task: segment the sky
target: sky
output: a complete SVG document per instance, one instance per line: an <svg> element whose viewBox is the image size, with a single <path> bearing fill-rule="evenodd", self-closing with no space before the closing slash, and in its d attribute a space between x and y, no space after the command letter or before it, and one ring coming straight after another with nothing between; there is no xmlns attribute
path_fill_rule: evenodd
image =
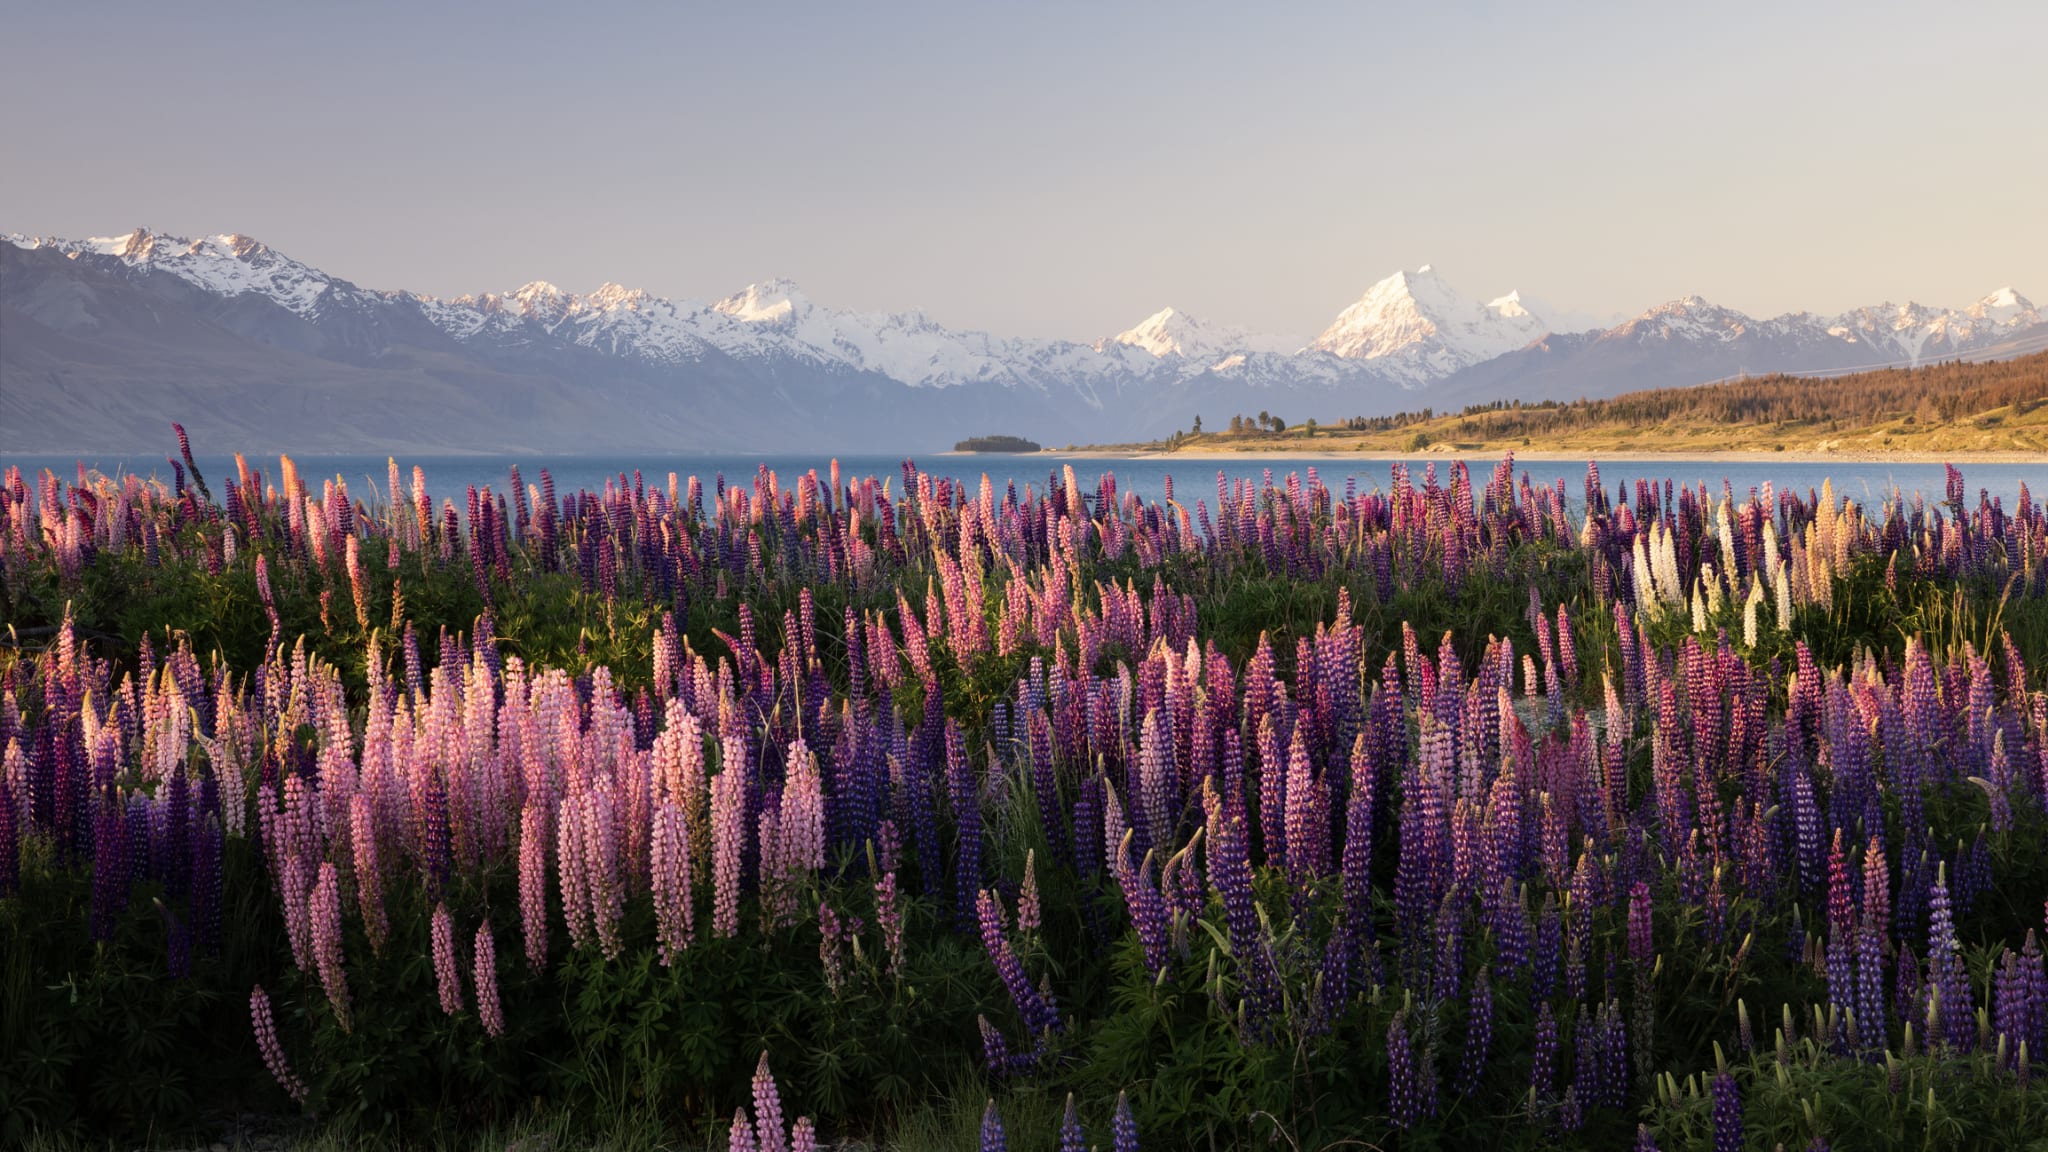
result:
<svg viewBox="0 0 2048 1152"><path fill-rule="evenodd" d="M940 323L1016 335L1095 340L1170 304L1203 319L1306 339L1386 273L1428 263L1467 296L1524 295L1594 313L1629 313L1689 293L1761 316L1907 299L1959 307L2005 284L2048 298L2048 3L1617 4L785 3L775 5L0 3L0 231L73 237L148 228L176 235L238 231L357 284L442 295L505 290L538 278L581 292L610 280L671 297L711 301L759 280L786 275L822 304L875 310L921 306Z"/></svg>

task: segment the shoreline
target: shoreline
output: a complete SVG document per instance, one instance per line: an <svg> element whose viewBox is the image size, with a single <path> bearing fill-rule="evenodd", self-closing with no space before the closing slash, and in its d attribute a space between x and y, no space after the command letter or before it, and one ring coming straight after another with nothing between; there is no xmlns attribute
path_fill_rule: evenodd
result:
<svg viewBox="0 0 2048 1152"><path fill-rule="evenodd" d="M1618 450L1606 452L1524 448L1439 450L1434 447L1414 452L1383 450L1323 450L1165 451L1127 448L1095 450L1048 450L1031 457L1082 459L1158 460L1180 459L1196 462L1226 462L1234 460L1283 459L1290 460L1427 461L1433 459L1498 459L1511 450L1517 460L1544 462L1626 461L1631 462L1662 462L1722 461L1736 463L1940 464L1944 463L2039 464L2048 471L2048 455L2016 450L1925 452L1842 451L1836 452L1734 450L1703 452L1676 450Z"/></svg>

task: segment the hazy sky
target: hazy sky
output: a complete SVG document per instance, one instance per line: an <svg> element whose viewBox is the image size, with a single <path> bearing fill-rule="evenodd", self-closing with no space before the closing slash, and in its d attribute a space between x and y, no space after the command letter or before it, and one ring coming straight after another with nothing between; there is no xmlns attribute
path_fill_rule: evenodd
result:
<svg viewBox="0 0 2048 1152"><path fill-rule="evenodd" d="M584 292L607 280L703 301L777 274L795 278L818 301L859 308L923 307L945 324L1086 340L1119 330L1163 305L1277 334L1309 336L1383 274L1426 262L1478 298L1514 289L1569 307L1628 312L1689 292L1758 314L1905 299L1960 306L2003 284L2048 298L2048 4L1736 3L1569 5L1527 2L1393 5L1052 3L613 5L30 4L0 1L0 231L82 236L145 226L177 234L239 230L361 285L445 294L506 289L535 278Z"/></svg>

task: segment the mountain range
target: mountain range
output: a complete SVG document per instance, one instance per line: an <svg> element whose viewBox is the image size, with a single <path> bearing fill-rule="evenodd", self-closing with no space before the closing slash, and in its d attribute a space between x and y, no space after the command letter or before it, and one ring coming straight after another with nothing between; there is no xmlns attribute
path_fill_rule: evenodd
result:
<svg viewBox="0 0 2048 1152"><path fill-rule="evenodd" d="M2048 347L2048 316L2008 287L1959 310L1887 303L1831 316L1796 313L1760 320L1690 296L1593 328L1513 292L1482 303L1462 296L1429 266L1380 279L1302 348L1166 309L1095 343L1013 338L946 328L919 311L857 312L816 304L789 280L769 280L712 303L671 300L610 283L581 295L538 281L509 292L447 298L361 288L237 234L182 239L140 229L118 237L72 240L8 235L0 246L0 452L121 452L159 447L172 419L219 448L323 452L931 451L973 434L1006 433L1054 444L1150 439L1206 418L1269 410L1296 422L1513 400L1563 400L1775 371L1826 372L1954 358L1995 358Z"/></svg>

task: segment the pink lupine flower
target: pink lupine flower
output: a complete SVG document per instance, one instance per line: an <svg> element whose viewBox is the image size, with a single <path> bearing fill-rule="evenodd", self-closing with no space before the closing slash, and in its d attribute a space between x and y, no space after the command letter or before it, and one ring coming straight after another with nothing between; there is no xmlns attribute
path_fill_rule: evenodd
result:
<svg viewBox="0 0 2048 1152"><path fill-rule="evenodd" d="M547 962L548 932L546 889L547 877L547 811L539 801L529 801L522 812L519 857L519 892L525 955L534 971L544 970Z"/></svg>
<svg viewBox="0 0 2048 1152"><path fill-rule="evenodd" d="M430 931L432 958L436 975L440 1006L444 1013L452 1016L462 1011L464 1007L458 967L455 952L453 920L444 903L439 904L432 915Z"/></svg>
<svg viewBox="0 0 2048 1152"><path fill-rule="evenodd" d="M307 902L307 916L310 923L311 947L319 975L339 1023L345 1033L351 1030L350 996L343 964L342 941L342 920L338 873L331 861L321 865L318 879Z"/></svg>
<svg viewBox="0 0 2048 1152"><path fill-rule="evenodd" d="M479 927L476 935L474 957L474 976L479 1016L486 1033L493 1037L502 1037L505 1027L498 986L494 939L487 919Z"/></svg>
<svg viewBox="0 0 2048 1152"><path fill-rule="evenodd" d="M739 894L746 833L740 769L729 767L714 777L711 783L713 891L713 933L721 938L737 935Z"/></svg>
<svg viewBox="0 0 2048 1152"><path fill-rule="evenodd" d="M607 959L616 959L622 948L619 930L623 912L623 896L620 880L620 848L616 812L609 793L596 792L585 796L582 810L585 824L585 861L589 871L590 914L594 930Z"/></svg>
<svg viewBox="0 0 2048 1152"><path fill-rule="evenodd" d="M1035 871L1035 849L1029 849L1027 853L1023 878L1020 889L1018 912L1018 926L1021 931L1028 933L1037 931L1041 924L1041 911L1039 891Z"/></svg>
<svg viewBox="0 0 2048 1152"><path fill-rule="evenodd" d="M674 803L664 802L655 809L651 856L651 885L663 966L671 965L676 955L693 943L694 921L692 874L687 827L683 810Z"/></svg>
<svg viewBox="0 0 2048 1152"><path fill-rule="evenodd" d="M769 1066L768 1053L764 1050L757 1065L752 1084L755 1107L755 1130L759 1152L788 1152L788 1141L783 1126L783 1118L779 1092Z"/></svg>
<svg viewBox="0 0 2048 1152"><path fill-rule="evenodd" d="M581 813L589 797L585 794L572 796L563 804L558 814L558 870L565 921L569 931L572 948L580 950L588 943L591 897L586 851L585 823Z"/></svg>
<svg viewBox="0 0 2048 1152"><path fill-rule="evenodd" d="M384 903L381 871L371 798L367 793L359 792L350 799L350 818L358 903L373 952L380 954L389 932L389 923Z"/></svg>
<svg viewBox="0 0 2048 1152"><path fill-rule="evenodd" d="M276 1081L294 1100L302 1105L306 1102L308 1094L306 1086L290 1068L278 1037L270 1001L264 989L258 985L253 988L250 1001L253 1026L258 1046L266 1065Z"/></svg>
<svg viewBox="0 0 2048 1152"><path fill-rule="evenodd" d="M896 873L892 867L875 884L876 920L882 931L891 971L901 971L904 959L904 927L902 910L898 902L898 886Z"/></svg>
<svg viewBox="0 0 2048 1152"><path fill-rule="evenodd" d="M729 1135L728 1148L729 1152L758 1152L752 1124L748 1118L745 1107L736 1109Z"/></svg>
<svg viewBox="0 0 2048 1152"><path fill-rule="evenodd" d="M792 1128L790 1152L817 1152L818 1148L815 1126L809 1117L802 1117L797 1120Z"/></svg>

